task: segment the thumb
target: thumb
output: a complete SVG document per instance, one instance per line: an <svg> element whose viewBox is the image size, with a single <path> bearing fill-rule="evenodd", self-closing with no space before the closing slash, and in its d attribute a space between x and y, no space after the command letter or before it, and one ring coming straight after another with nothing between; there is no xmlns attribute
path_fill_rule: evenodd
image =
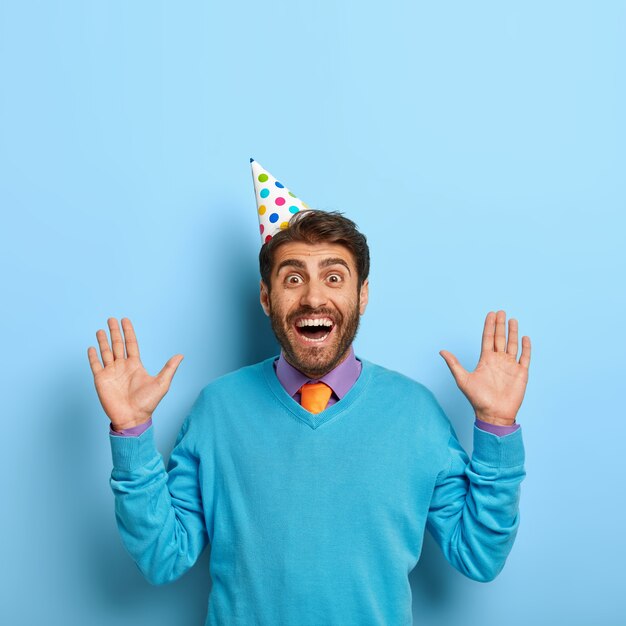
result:
<svg viewBox="0 0 626 626"><path fill-rule="evenodd" d="M439 353L445 361L449 368L455 380L460 388L460 381L466 377L468 373L462 366L456 357L451 353L445 350L441 350Z"/></svg>
<svg viewBox="0 0 626 626"><path fill-rule="evenodd" d="M182 354L174 356L170 358L160 372L158 373L156 377L159 381L161 383L165 385L168 390L170 385L173 377L178 367L182 361L184 357Z"/></svg>

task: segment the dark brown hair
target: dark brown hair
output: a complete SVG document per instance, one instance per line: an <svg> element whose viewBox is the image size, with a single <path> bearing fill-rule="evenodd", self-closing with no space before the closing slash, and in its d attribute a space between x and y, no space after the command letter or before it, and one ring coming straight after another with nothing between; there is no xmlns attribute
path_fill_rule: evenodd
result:
<svg viewBox="0 0 626 626"><path fill-rule="evenodd" d="M261 278L269 290L271 286L271 275L275 251L282 245L289 242L302 242L311 244L324 243L342 244L353 254L356 264L359 290L369 274L370 258L366 237L358 231L356 224L341 213L336 211L325 211L310 209L295 214L290 220L288 228L280 231L261 247L259 255L259 262Z"/></svg>

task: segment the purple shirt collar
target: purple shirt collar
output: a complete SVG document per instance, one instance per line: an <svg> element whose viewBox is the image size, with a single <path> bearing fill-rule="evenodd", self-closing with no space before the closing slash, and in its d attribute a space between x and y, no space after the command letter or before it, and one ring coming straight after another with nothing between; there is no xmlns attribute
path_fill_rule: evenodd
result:
<svg viewBox="0 0 626 626"><path fill-rule="evenodd" d="M281 384L292 398L298 392L304 383L322 381L330 387L339 400L343 398L354 384L358 378L361 372L362 364L355 356L353 349L351 345L349 354L347 358L335 368L319 379L310 379L297 369L287 362L282 352L280 356L275 363L276 374Z"/></svg>

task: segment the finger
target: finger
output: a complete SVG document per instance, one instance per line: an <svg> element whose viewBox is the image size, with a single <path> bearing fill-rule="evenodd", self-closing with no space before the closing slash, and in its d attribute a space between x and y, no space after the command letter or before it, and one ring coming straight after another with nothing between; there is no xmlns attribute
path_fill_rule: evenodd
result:
<svg viewBox="0 0 626 626"><path fill-rule="evenodd" d="M531 358L531 344L530 337L526 336L522 336L522 350L519 363L528 370Z"/></svg>
<svg viewBox="0 0 626 626"><path fill-rule="evenodd" d="M124 345L118 323L115 318L109 318L108 321L109 330L111 335L112 346L113 354L115 359L124 359L125 355L124 349Z"/></svg>
<svg viewBox="0 0 626 626"><path fill-rule="evenodd" d="M88 357L92 372L95 375L100 371L104 369L97 355L97 352L95 348L90 346L88 349Z"/></svg>
<svg viewBox="0 0 626 626"><path fill-rule="evenodd" d="M504 352L506 344L506 314L503 310L499 310L496 315L495 336L494 348L496 352Z"/></svg>
<svg viewBox="0 0 626 626"><path fill-rule="evenodd" d="M447 351L443 350L438 353L443 357L459 387L462 385L465 379L468 375L468 373L462 366L456 357L451 353Z"/></svg>
<svg viewBox="0 0 626 626"><path fill-rule="evenodd" d="M170 384L173 377L178 367L182 361L184 357L183 355L176 355L171 358L168 361L156 377L169 389Z"/></svg>
<svg viewBox="0 0 626 626"><path fill-rule="evenodd" d="M100 350L102 361L105 367L111 364L114 360L113 355L110 349L107 336L105 330L99 329L96 334L97 339Z"/></svg>
<svg viewBox="0 0 626 626"><path fill-rule="evenodd" d="M126 348L126 352L128 357L135 357L139 358L140 354L136 337L131 321L127 318L122 318L121 322L124 334Z"/></svg>
<svg viewBox="0 0 626 626"><path fill-rule="evenodd" d="M493 352L494 348L495 327L496 315L495 313L490 311L486 316L482 338L481 353L481 357L488 352Z"/></svg>
<svg viewBox="0 0 626 626"><path fill-rule="evenodd" d="M507 346L507 353L517 359L518 347L518 323L516 319L511 318L509 321L508 339Z"/></svg>

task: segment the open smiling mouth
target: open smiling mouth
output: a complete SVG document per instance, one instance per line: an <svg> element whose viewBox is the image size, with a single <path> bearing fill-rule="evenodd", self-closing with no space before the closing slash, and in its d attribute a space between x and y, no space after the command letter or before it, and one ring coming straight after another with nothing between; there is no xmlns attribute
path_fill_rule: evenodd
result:
<svg viewBox="0 0 626 626"><path fill-rule="evenodd" d="M306 341L313 343L323 342L327 338L334 328L334 322L329 318L303 318L296 321L295 325L298 335Z"/></svg>

